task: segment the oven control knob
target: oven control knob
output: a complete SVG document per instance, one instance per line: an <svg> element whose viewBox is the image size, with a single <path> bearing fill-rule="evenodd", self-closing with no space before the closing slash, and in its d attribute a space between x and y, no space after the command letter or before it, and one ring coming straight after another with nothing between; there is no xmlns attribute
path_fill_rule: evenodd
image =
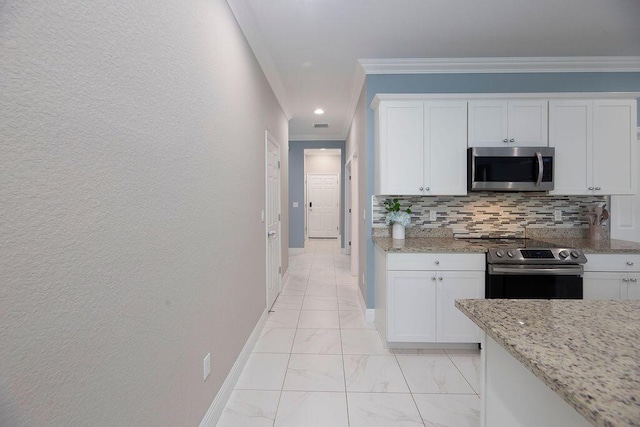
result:
<svg viewBox="0 0 640 427"><path fill-rule="evenodd" d="M570 254L573 259L574 257L574 259L579 257L581 255L577 252L579 251L572 250Z"/></svg>
<svg viewBox="0 0 640 427"><path fill-rule="evenodd" d="M557 254L561 257L559 258L565 259L569 256L569 252L566 250L562 250Z"/></svg>
<svg viewBox="0 0 640 427"><path fill-rule="evenodd" d="M497 257L502 258L504 255L504 251L502 250L497 250L495 254L496 254Z"/></svg>
<svg viewBox="0 0 640 427"><path fill-rule="evenodd" d="M513 258L515 254L510 250L507 253L507 255L511 258Z"/></svg>

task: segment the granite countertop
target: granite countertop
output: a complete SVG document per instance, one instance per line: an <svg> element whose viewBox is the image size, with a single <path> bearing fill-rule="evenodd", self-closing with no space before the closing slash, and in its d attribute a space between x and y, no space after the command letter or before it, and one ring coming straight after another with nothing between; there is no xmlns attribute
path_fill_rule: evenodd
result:
<svg viewBox="0 0 640 427"><path fill-rule="evenodd" d="M445 252L458 253L485 253L492 244L479 242L471 242L450 237L408 237L403 240L395 240L389 237L373 236L374 243L386 252L411 253ZM529 247L541 247L550 246L582 249L587 254L605 253L612 254L640 254L640 243L612 239L594 240L579 238L554 238L544 237L531 240Z"/></svg>
<svg viewBox="0 0 640 427"><path fill-rule="evenodd" d="M454 253L486 253L487 249L483 245L473 244L463 240L459 240L451 237L412 237L401 240L395 240L390 237L379 237L373 236L374 243L386 252L409 253L449 252Z"/></svg>
<svg viewBox="0 0 640 427"><path fill-rule="evenodd" d="M488 300L456 300L456 306L499 344L589 421L596 426L640 426L640 301L533 300L517 300L492 299Z"/></svg>

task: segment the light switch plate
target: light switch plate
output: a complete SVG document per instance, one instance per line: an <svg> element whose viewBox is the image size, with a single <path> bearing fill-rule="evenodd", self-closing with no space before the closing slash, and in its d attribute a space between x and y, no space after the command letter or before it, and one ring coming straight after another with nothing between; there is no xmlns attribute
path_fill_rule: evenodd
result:
<svg viewBox="0 0 640 427"><path fill-rule="evenodd" d="M261 210L261 222L263 222L264 224L265 220L265 211L263 210Z"/></svg>
<svg viewBox="0 0 640 427"><path fill-rule="evenodd" d="M293 208L298 208L299 206L298 202L293 202Z"/></svg>
<svg viewBox="0 0 640 427"><path fill-rule="evenodd" d="M557 222L561 222L562 220L562 212L560 209L556 209L555 211L554 209L554 221Z"/></svg>

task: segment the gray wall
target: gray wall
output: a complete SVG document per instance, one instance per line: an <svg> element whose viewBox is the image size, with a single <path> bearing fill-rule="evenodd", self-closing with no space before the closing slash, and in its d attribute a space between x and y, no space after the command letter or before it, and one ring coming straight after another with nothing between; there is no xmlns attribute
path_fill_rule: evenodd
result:
<svg viewBox="0 0 640 427"><path fill-rule="evenodd" d="M366 172L366 191L360 198L365 201L367 212L371 213L375 182L375 154L374 111L368 108L376 93L489 93L564 92L640 92L640 72L632 73L538 73L472 74L426 74L404 75L368 75L366 81L366 103L367 107L366 128L366 147L360 146L360 158L366 151L366 159L362 163ZM374 293L375 274L373 241L371 237L372 224L370 217L360 232L365 243L361 250L366 253L366 261L360 264L360 275L365 274L367 291L366 303L368 308L375 308Z"/></svg>
<svg viewBox="0 0 640 427"><path fill-rule="evenodd" d="M4 0L0 6L0 127L3 151L0 161L1 238L0 281L0 426L198 426L265 307L265 229L259 214L265 207L264 132L267 128L281 145L284 166L283 206L287 206L287 121L225 0L111 2ZM283 209L283 261L287 261L287 211ZM203 357L211 352L211 376L203 382Z"/></svg>
<svg viewBox="0 0 640 427"><path fill-rule="evenodd" d="M344 211L342 207L344 206L344 176L345 154L345 141L289 141L289 219L289 248L304 248L304 153L304 149L317 148L340 149L341 179L340 202L341 209L340 218L341 247L344 247ZM300 207L296 208L292 207L292 202L298 202Z"/></svg>

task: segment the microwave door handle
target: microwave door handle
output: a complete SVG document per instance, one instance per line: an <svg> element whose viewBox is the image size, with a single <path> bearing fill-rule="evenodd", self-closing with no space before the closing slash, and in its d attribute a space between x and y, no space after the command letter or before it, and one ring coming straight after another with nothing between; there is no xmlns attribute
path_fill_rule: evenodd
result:
<svg viewBox="0 0 640 427"><path fill-rule="evenodd" d="M544 166L541 152L536 152L536 155L538 163L538 177L535 186L538 187L541 185L542 177L543 179L544 170Z"/></svg>

